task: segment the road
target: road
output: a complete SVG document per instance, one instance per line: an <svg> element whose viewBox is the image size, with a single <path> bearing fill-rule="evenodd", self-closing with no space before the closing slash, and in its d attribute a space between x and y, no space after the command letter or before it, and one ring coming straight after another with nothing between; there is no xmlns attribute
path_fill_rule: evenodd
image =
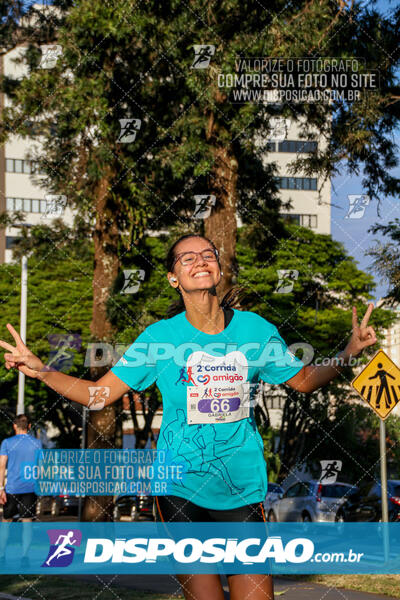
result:
<svg viewBox="0 0 400 600"><path fill-rule="evenodd" d="M275 576L274 581L275 599L290 600L399 600L390 597L377 595L365 592L361 592L338 588L330 588L327 586L306 582L299 582ZM103 582L108 585L117 592L117 586L129 588L137 590L144 590L169 594L173 597L177 595L181 594L180 586L175 577L168 575L107 575L102 576L100 575L93 576L87 575L73 575L74 579L80 579L84 581L92 581L97 584ZM228 585L225 576L223 582L225 596L225 600L229 599Z"/></svg>
<svg viewBox="0 0 400 600"><path fill-rule="evenodd" d="M275 599L290 600L399 600L390 597L338 588L334 588L310 582L300 582L278 576L274 576ZM84 581L90 581L98 585L102 582L117 592L118 586L138 590L146 590L175 596L181 594L181 588L175 577L171 575L68 575L68 577ZM55 517L47 514L40 517L40 521L47 522L78 522L77 515L62 515ZM227 581L223 576L223 583L226 600L230 599Z"/></svg>

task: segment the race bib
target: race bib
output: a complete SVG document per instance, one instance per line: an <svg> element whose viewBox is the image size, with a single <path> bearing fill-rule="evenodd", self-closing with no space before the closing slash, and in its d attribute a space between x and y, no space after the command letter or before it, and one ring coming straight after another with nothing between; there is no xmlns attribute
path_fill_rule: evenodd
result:
<svg viewBox="0 0 400 600"><path fill-rule="evenodd" d="M188 424L223 423L234 422L243 419L248 418L250 414L250 384L246 382L216 386L218 387L202 386L187 386L187 416Z"/></svg>

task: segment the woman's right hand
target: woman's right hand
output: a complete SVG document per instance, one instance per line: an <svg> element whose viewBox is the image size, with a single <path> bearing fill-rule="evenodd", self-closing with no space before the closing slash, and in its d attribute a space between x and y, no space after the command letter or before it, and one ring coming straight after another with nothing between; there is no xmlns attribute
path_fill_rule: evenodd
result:
<svg viewBox="0 0 400 600"><path fill-rule="evenodd" d="M14 347L10 344L4 341L0 340L0 346L9 351L8 353L4 354L5 362L6 369L16 368L27 376L34 378L38 378L40 372L45 366L43 362L29 350L22 340L20 336L11 324L7 323L7 327L15 340L16 346Z"/></svg>

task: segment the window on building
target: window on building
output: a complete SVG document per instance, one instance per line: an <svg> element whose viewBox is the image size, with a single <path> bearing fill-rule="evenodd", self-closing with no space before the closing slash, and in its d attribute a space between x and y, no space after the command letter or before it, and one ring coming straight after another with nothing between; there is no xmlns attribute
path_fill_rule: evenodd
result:
<svg viewBox="0 0 400 600"><path fill-rule="evenodd" d="M310 228L315 229L317 228L317 215L313 214L304 214L286 213L282 213L283 220L301 226Z"/></svg>
<svg viewBox="0 0 400 600"><path fill-rule="evenodd" d="M14 236L6 236L6 249L11 249L17 241L21 239L20 237Z"/></svg>
<svg viewBox="0 0 400 600"><path fill-rule="evenodd" d="M42 201L38 199L20 198L10 198L9 196L6 200L6 209L11 211L16 210L20 210L26 212L35 212L33 213L45 212L47 203L45 199Z"/></svg>
<svg viewBox="0 0 400 600"><path fill-rule="evenodd" d="M278 143L278 152L299 153L308 153L315 152L318 146L317 142L313 141L291 140L285 140Z"/></svg>
<svg viewBox="0 0 400 600"><path fill-rule="evenodd" d="M316 228L317 226L317 215L312 215L304 214L302 215L301 216L301 222L302 226L312 228Z"/></svg>
<svg viewBox="0 0 400 600"><path fill-rule="evenodd" d="M283 213L282 216L284 221L291 223L293 223L300 226L300 215L298 214L291 214Z"/></svg>
<svg viewBox="0 0 400 600"><path fill-rule="evenodd" d="M22 159L6 159L6 171L9 172L29 174L36 173L41 174L45 174L45 169L43 168L39 169L39 164L35 161L26 160Z"/></svg>
<svg viewBox="0 0 400 600"><path fill-rule="evenodd" d="M308 190L317 191L317 178L295 177L277 177L276 179L279 189L302 190Z"/></svg>

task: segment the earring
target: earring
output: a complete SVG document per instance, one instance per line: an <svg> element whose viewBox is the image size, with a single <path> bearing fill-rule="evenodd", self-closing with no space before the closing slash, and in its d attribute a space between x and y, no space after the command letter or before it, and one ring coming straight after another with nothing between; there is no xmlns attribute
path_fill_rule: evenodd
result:
<svg viewBox="0 0 400 600"><path fill-rule="evenodd" d="M221 276L223 276L224 272L223 274L223 271L220 271Z"/></svg>

